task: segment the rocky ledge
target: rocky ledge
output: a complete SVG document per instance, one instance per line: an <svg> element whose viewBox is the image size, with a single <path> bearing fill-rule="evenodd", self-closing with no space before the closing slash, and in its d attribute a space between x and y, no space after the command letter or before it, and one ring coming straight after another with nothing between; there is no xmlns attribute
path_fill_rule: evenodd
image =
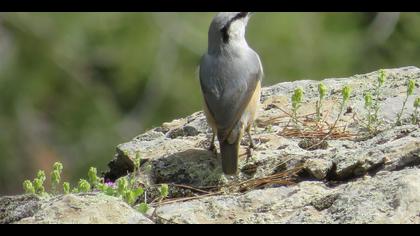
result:
<svg viewBox="0 0 420 236"><path fill-rule="evenodd" d="M0 199L0 223L255 223L420 223L420 125L412 124L410 116L413 112L413 104L415 97L419 96L420 69L412 67L385 70L386 80L381 92L379 116L382 121L376 131L368 131L365 126L367 113L364 104L364 92L373 90L377 82L379 71L347 78L337 78L322 80L329 90L322 107L323 121L318 123L314 119L315 109L318 98L318 81L305 80L282 83L263 89L258 119L252 132L256 147L250 155L247 149L248 141L245 137L241 145L238 176L226 176L222 174L220 155L216 156L207 149L211 135L202 112L195 113L188 117L172 121L138 136L126 143L118 145L115 157L109 164L110 169L105 175L106 179L114 180L134 170L134 160L141 156L141 165L136 177L145 187L148 199L152 202L156 196L155 186L164 183L170 184L170 196L158 204L154 203L146 215L139 213L120 200L99 193L59 196L46 200L30 196L4 197ZM291 106L290 97L297 87L304 89L304 100L298 113L299 123L297 128L290 123ZM416 82L415 94L408 98L401 125L395 125L398 113L402 107L409 78ZM345 85L352 88L351 97L340 119L336 123L341 99L341 90Z"/></svg>

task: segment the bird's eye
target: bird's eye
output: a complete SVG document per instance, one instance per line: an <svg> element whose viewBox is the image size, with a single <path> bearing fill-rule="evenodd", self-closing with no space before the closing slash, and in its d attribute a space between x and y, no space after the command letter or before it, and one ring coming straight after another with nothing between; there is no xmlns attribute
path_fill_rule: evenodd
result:
<svg viewBox="0 0 420 236"><path fill-rule="evenodd" d="M228 28L230 26L226 26L224 27L220 30L222 34L222 38L224 43L227 43L229 41Z"/></svg>
<svg viewBox="0 0 420 236"><path fill-rule="evenodd" d="M235 17L236 18L242 18L247 16L248 14L248 12L242 12L238 13Z"/></svg>

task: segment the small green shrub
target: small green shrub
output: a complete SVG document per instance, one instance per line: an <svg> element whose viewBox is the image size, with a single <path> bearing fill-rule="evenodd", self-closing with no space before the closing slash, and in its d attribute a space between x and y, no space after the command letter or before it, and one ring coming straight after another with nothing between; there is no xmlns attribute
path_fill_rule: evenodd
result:
<svg viewBox="0 0 420 236"><path fill-rule="evenodd" d="M162 184L160 188L159 189L160 194L162 198L166 198L169 194L169 188L167 184Z"/></svg>
<svg viewBox="0 0 420 236"><path fill-rule="evenodd" d="M91 186L88 181L87 181L84 179L80 179L78 183L77 192L80 192L85 193L90 191L91 190Z"/></svg>
<svg viewBox="0 0 420 236"><path fill-rule="evenodd" d="M369 132L376 132L378 128L381 124L382 123L379 116L380 105L381 97L383 93L383 86L386 80L386 74L385 72L382 68L379 72L378 78L374 88L373 97L372 95L369 91L365 93L364 99L365 97L365 102L364 106L367 111L367 116L366 120L367 120L366 128L367 128Z"/></svg>
<svg viewBox="0 0 420 236"><path fill-rule="evenodd" d="M342 90L342 99L340 104L339 113L332 127L331 126L330 134L336 126L339 120L340 120L345 108L347 105L349 101L351 93L351 88L348 86L344 86Z"/></svg>
<svg viewBox="0 0 420 236"><path fill-rule="evenodd" d="M322 108L322 103L327 93L327 87L321 82L318 86L319 99L316 103L316 119L318 122L321 121L321 116L322 116L321 112Z"/></svg>
<svg viewBox="0 0 420 236"><path fill-rule="evenodd" d="M293 94L292 97L292 119L296 128L298 128L298 116L297 114L298 110L301 106L304 94L303 90L300 88L296 88L298 89L295 89Z"/></svg>
<svg viewBox="0 0 420 236"><path fill-rule="evenodd" d="M99 181L99 177L97 175L97 169L94 167L90 167L89 171L88 172L88 179L91 186L95 188L98 185Z"/></svg>
<svg viewBox="0 0 420 236"><path fill-rule="evenodd" d="M63 167L62 163L58 162L55 162L53 166L53 170L51 173L51 188L53 193L57 193L57 190L61 180L61 176L63 168Z"/></svg>
<svg viewBox="0 0 420 236"><path fill-rule="evenodd" d="M44 183L46 179L45 172L43 170L39 170L37 174L37 177L34 179L33 184L35 191L36 194L40 196L45 196L46 194L44 186Z"/></svg>
<svg viewBox="0 0 420 236"><path fill-rule="evenodd" d="M29 180L25 180L23 183L23 187L26 194L35 194L35 192L36 192L34 187L31 181Z"/></svg>
<svg viewBox="0 0 420 236"><path fill-rule="evenodd" d="M78 182L77 187L71 189L71 186L69 182L64 182L62 185L62 190L64 194L77 193L86 193L95 189L107 195L123 198L122 199L127 203L133 207L141 195L146 199L137 207L138 211L145 213L149 208L144 189L136 183L135 175L140 169L140 155L136 154L135 171L127 176L119 178L116 183L110 182L104 182L103 178L97 177L97 169L94 167L90 167L87 175L89 180L81 179ZM26 194L35 194L43 197L50 196L45 190L44 183L46 179L45 171L39 170L37 173L36 177L33 181L25 180L22 185ZM53 169L50 176L51 180L51 187L53 194L59 194L58 187L61 181L61 176L63 169L63 163L57 162L53 164ZM160 194L162 199L168 196L169 192L168 185L162 184L159 189Z"/></svg>
<svg viewBox="0 0 420 236"><path fill-rule="evenodd" d="M66 182L64 182L63 185L63 193L65 194L69 194L70 193L70 189L71 189L70 183Z"/></svg>
<svg viewBox="0 0 420 236"><path fill-rule="evenodd" d="M140 203L137 209L138 211L144 214L147 213L148 209L149 209L149 205L147 203L143 202L144 203Z"/></svg>
<svg viewBox="0 0 420 236"><path fill-rule="evenodd" d="M405 109L407 101L408 101L409 96L413 95L414 93L415 85L415 81L411 79L411 80L408 81L406 95L405 99L402 106L401 110L398 114L397 116L397 120L395 125L398 126L402 125L401 119Z"/></svg>

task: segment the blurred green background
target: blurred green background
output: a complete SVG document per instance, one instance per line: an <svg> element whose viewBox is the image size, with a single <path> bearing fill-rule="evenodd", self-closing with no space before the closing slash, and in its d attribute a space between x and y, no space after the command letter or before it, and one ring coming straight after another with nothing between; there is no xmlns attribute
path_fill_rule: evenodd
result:
<svg viewBox="0 0 420 236"><path fill-rule="evenodd" d="M103 172L107 169L106 164L113 158L115 146L163 122L188 115L201 109L201 97L198 80L197 69L200 57L207 49L207 30L214 13L0 13L0 195L22 193L21 184L24 179L33 179L37 169L44 169L49 173L52 163L60 160L64 165L64 179L74 182L85 176L89 166L95 166ZM248 43L258 52L262 60L265 72L264 85L303 79L320 79L328 77L343 77L384 68L417 65L420 60L420 13L255 13L249 23L247 34Z"/></svg>

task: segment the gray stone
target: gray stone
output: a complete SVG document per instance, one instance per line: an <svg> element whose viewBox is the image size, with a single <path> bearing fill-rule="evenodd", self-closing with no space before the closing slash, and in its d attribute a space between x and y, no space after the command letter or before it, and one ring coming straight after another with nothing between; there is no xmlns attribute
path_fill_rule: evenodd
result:
<svg viewBox="0 0 420 236"><path fill-rule="evenodd" d="M21 219L33 216L40 208L40 199L34 195L22 195L20 196L6 196L0 198L0 224L7 224L12 223Z"/></svg>
<svg viewBox="0 0 420 236"><path fill-rule="evenodd" d="M420 130L418 125L411 124L409 118L412 111L412 100L420 94L418 87L410 98L403 116L402 126L395 126L396 118L404 99L407 79L414 79L418 85L420 81L420 69L412 67L385 70L387 77L381 96L379 117L382 121L377 132L368 133L364 125L367 113L364 107L364 93L373 89L378 77L378 71L348 78L334 78L323 80L330 92L323 102L323 122L315 125L314 118L318 81L305 80L282 83L262 89L261 104L252 134L256 147L249 156L247 149L249 141L247 137L242 140L239 152L239 173L235 176L226 176L222 173L220 156L208 150L211 133L202 112L196 112L190 116L165 123L136 137L131 141L118 145L115 157L109 165L110 169L105 175L114 180L134 169L134 161L138 156L142 160L140 170L135 177L145 186L148 201L159 199L159 192L156 188L163 183L176 183L170 186L169 202L157 204L154 223L372 223L420 223ZM140 214L118 199L96 195L78 196L70 195L43 202L39 210L10 217L14 214L3 214L2 222L37 223L45 222L52 223L72 222L151 223L149 219ZM300 87L306 92L299 113L301 129L296 131L290 124L291 103L290 98L296 87ZM352 87L352 94L342 117L337 121L341 99L341 88L346 85ZM84 203L80 211L73 207L74 203ZM335 123L337 128L330 133L329 127ZM197 196L210 191L213 196ZM12 212L28 212L12 207Z"/></svg>
<svg viewBox="0 0 420 236"><path fill-rule="evenodd" d="M158 216L166 223L186 223L190 224L201 223L324 223L357 223L361 224L368 223L420 223L420 172L418 168L383 173L374 177L370 177L347 183L331 188L320 182L302 182L295 186L289 187L272 188L263 190L255 190L243 195L235 195L219 197L209 197L197 200L160 206L157 210Z"/></svg>
<svg viewBox="0 0 420 236"><path fill-rule="evenodd" d="M325 178L328 174L331 169L332 169L333 163L331 160L327 160L319 158L320 159L310 159L305 162L305 170L309 172L309 174L317 179L321 180Z"/></svg>
<svg viewBox="0 0 420 236"><path fill-rule="evenodd" d="M331 95L326 97L323 104L325 117L325 121L331 124L335 122L338 112L338 105L341 98L341 89L345 84L353 88L352 95L348 106L352 107L352 111L342 117L336 126L346 126L346 132L353 136L346 139L332 139L322 140L322 146L315 148L302 148L302 141L311 143L311 140L293 137L284 136L284 127L291 120L285 112L290 112L290 96L295 88L300 87L305 91L304 101L298 115L307 115L315 112L315 103L318 96L317 81L304 80L279 84L262 89L262 102L255 128L252 132L254 140L258 144L251 157L247 155L247 137L241 142L239 168L242 172L235 178L224 178L220 172L220 157L207 150L211 134L202 112L197 112L190 116L163 124L161 128L169 131L165 134L151 130L129 142L117 146L117 161L119 157L122 163L130 162L138 154L152 165L155 175L145 174L138 177L151 184L156 184L169 181L196 186L208 186L217 183L226 183L264 177L276 172L279 167L289 169L300 165L308 160L307 172L315 178L324 179L327 175L334 179L341 180L364 175L370 171L375 171L382 168L389 169L396 169L419 162L419 133L417 126L406 123L399 127L394 127L395 119L398 109L402 104L407 78L420 79L420 69L413 67L386 70L387 79L383 89L383 95L381 103L380 117L384 121L377 136L368 136L359 121L365 119L366 114L363 95L365 91L372 90L377 80L378 72L354 76L349 78L327 79L322 82L331 90ZM407 117L412 110L412 106L407 106L405 113ZM323 161L314 160L314 157L324 156ZM420 94L417 89L411 99ZM112 166L109 172L116 172Z"/></svg>
<svg viewBox="0 0 420 236"><path fill-rule="evenodd" d="M80 194L78 195L70 194L49 199L43 201L41 207L33 216L25 218L14 223L23 224L106 224L151 224L153 222L140 213L135 210L125 203L116 198L100 194Z"/></svg>

